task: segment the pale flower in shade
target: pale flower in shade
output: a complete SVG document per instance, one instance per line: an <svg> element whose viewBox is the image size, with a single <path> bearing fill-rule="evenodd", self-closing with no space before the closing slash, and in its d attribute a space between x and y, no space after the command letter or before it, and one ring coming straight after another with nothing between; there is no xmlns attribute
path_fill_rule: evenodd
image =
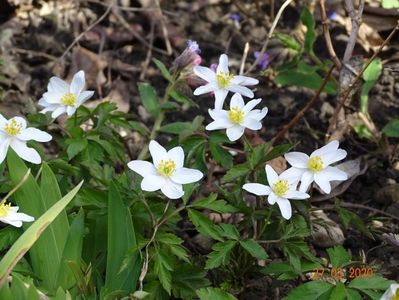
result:
<svg viewBox="0 0 399 300"><path fill-rule="evenodd" d="M230 141L236 141L243 135L245 128L253 130L258 130L262 128L262 120L266 115L268 111L266 107L261 110L257 109L253 109L256 105L260 103L262 99L254 99L245 104L241 95L237 93L233 95L230 104L230 111L222 110L209 110L210 115L214 121L206 126L206 130L211 130L226 129L226 134Z"/></svg>
<svg viewBox="0 0 399 300"><path fill-rule="evenodd" d="M214 93L215 97L215 109L222 109L224 101L229 91L234 93L238 93L249 98L254 98L254 93L248 88L245 86L250 86L258 84L258 80L250 77L231 74L228 67L228 59L227 55L223 54L220 57L216 72L210 68L199 66L195 66L192 71L199 77L207 82L207 84L199 87L194 91L194 95L200 95L208 93Z"/></svg>
<svg viewBox="0 0 399 300"><path fill-rule="evenodd" d="M0 113L0 162L1 164L4 160L10 146L16 153L16 154L24 160L36 164L41 164L41 158L37 151L33 148L27 147L26 143L30 140L34 140L40 142L47 142L53 139L51 135L41 130L31 127L27 128L26 120L21 117L14 117L9 120L5 119Z"/></svg>
<svg viewBox="0 0 399 300"><path fill-rule="evenodd" d="M394 283L390 285L390 286L385 292L380 299L381 300L399 300L399 284L395 283Z"/></svg>
<svg viewBox="0 0 399 300"><path fill-rule="evenodd" d="M299 190L305 192L307 191L312 182L316 183L324 193L331 193L331 181L341 181L349 179L346 173L336 167L330 165L341 160L347 156L347 152L343 149L339 149L339 142L335 140L313 152L309 157L307 154L299 152L291 152L284 155L285 159L291 164L292 167L286 171L293 177L298 179L296 180L301 182Z"/></svg>
<svg viewBox="0 0 399 300"><path fill-rule="evenodd" d="M51 78L47 87L48 91L44 93L42 97L39 101L39 104L45 108L40 113L52 112L51 116L55 119L65 112L68 116L72 116L79 107L86 101L94 95L94 91L84 90L85 84L85 73L81 70L74 75L70 84L55 76Z"/></svg>
<svg viewBox="0 0 399 300"><path fill-rule="evenodd" d="M287 175L286 171L278 175L270 165L266 165L265 169L269 186L257 183L250 183L244 184L243 189L249 192L259 196L268 196L268 203L272 205L276 203L278 205L282 215L287 220L291 218L292 214L292 210L291 206L290 199L295 200L301 200L306 199L310 197L307 193L296 190L297 182L293 181L291 177Z"/></svg>
<svg viewBox="0 0 399 300"><path fill-rule="evenodd" d="M21 227L23 222L33 222L34 218L24 213L19 213L18 211L19 207L17 206L11 206L11 204L10 203L6 204L3 200L0 204L0 220L1 222L9 224L16 227Z"/></svg>
<svg viewBox="0 0 399 300"><path fill-rule="evenodd" d="M177 199L183 196L184 193L182 185L192 183L200 180L204 175L198 170L183 167L184 161L184 150L179 146L167 151L157 141L152 140L149 145L149 150L152 157L153 163L140 160L135 160L128 163L129 168L143 177L141 184L141 190L151 192L159 190L167 197L171 199Z"/></svg>

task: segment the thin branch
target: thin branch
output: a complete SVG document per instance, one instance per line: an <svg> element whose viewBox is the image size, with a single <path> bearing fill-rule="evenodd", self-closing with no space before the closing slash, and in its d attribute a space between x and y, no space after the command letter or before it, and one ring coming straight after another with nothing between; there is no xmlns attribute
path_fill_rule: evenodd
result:
<svg viewBox="0 0 399 300"><path fill-rule="evenodd" d="M293 0L286 0L282 5L279 10L273 22L265 41L263 45L259 55L251 66L245 73L246 74L250 73L256 66L262 58L267 49L268 43L273 34L274 31L281 16L283 12Z"/></svg>
<svg viewBox="0 0 399 300"><path fill-rule="evenodd" d="M275 145L277 141L281 140L290 129L300 120L303 116L313 105L317 100L327 84L331 76L334 69L335 69L335 65L332 65L322 83L322 84L316 93L308 102L303 109L299 111L291 121L281 130L278 133L274 139L272 143Z"/></svg>
<svg viewBox="0 0 399 300"><path fill-rule="evenodd" d="M243 54L240 67L239 74L242 75L244 71L245 63L248 55L249 49L249 43L247 42L246 41Z"/></svg>
<svg viewBox="0 0 399 300"><path fill-rule="evenodd" d="M365 0L360 0L359 8L355 11L352 0L345 0L345 6L351 19L352 27L351 32L345 51L343 59L344 64L345 63L349 62L349 61L352 56L353 51L356 43L357 37L361 22L361 18L363 11Z"/></svg>
<svg viewBox="0 0 399 300"><path fill-rule="evenodd" d="M324 37L329 54L337 69L341 69L341 63L335 52L332 42L329 30L328 20L326 12L324 0L319 0L321 15L322 24Z"/></svg>

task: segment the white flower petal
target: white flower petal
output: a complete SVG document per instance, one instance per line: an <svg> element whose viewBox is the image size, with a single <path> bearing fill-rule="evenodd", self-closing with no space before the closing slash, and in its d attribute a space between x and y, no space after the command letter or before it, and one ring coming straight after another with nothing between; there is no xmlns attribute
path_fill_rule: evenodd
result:
<svg viewBox="0 0 399 300"><path fill-rule="evenodd" d="M250 101L243 107L242 111L247 114L248 113L253 110L256 106L257 105L261 102L262 99L260 98L256 99L254 99Z"/></svg>
<svg viewBox="0 0 399 300"><path fill-rule="evenodd" d="M196 88L193 94L196 95L200 95L208 93L213 92L218 89L218 87L214 81L203 86Z"/></svg>
<svg viewBox="0 0 399 300"><path fill-rule="evenodd" d="M390 286L384 293L380 299L381 300L392 300L392 299L396 292L399 288L399 284L394 283L390 285Z"/></svg>
<svg viewBox="0 0 399 300"><path fill-rule="evenodd" d="M23 130L16 136L19 139L24 141L33 140L40 142L47 142L51 140L52 140L52 136L46 132L38 129L36 128L31 127Z"/></svg>
<svg viewBox="0 0 399 300"><path fill-rule="evenodd" d="M22 131L23 130L26 128L27 124L25 119L21 117L18 116L11 118L9 121L15 120L17 123L18 124L22 127L20 127Z"/></svg>
<svg viewBox="0 0 399 300"><path fill-rule="evenodd" d="M341 181L349 179L347 173L335 167L328 166L328 167L321 171L315 174L319 174L316 176L322 176L326 178L331 181Z"/></svg>
<svg viewBox="0 0 399 300"><path fill-rule="evenodd" d="M10 212L9 211L9 216L8 214L7 219L11 220L12 221L16 221L31 222L35 220L34 217L31 216L24 213Z"/></svg>
<svg viewBox="0 0 399 300"><path fill-rule="evenodd" d="M262 184L256 183L246 183L248 184L244 184L242 188L247 191L256 195L261 196L268 195L272 192L271 191L270 187Z"/></svg>
<svg viewBox="0 0 399 300"><path fill-rule="evenodd" d="M318 156L322 156L331 152L335 152L338 148L339 146L339 142L335 140L332 141L326 145L314 151L310 156L311 157Z"/></svg>
<svg viewBox="0 0 399 300"><path fill-rule="evenodd" d="M157 171L153 164L147 161L139 160L132 160L134 161L130 161L127 165L130 169L137 173L141 176L144 177L150 175L156 175L156 171Z"/></svg>
<svg viewBox="0 0 399 300"><path fill-rule="evenodd" d="M310 195L304 192L293 190L289 190L285 195L286 198L289 199L297 199L301 200L310 198Z"/></svg>
<svg viewBox="0 0 399 300"><path fill-rule="evenodd" d="M1 140L0 149L0 165L3 162L7 154L9 145L10 143L10 139L8 138L4 139L6 140Z"/></svg>
<svg viewBox="0 0 399 300"><path fill-rule="evenodd" d="M224 101L228 93L228 90L223 89L219 89L214 91L215 99L215 109L217 110L221 110L223 107Z"/></svg>
<svg viewBox="0 0 399 300"><path fill-rule="evenodd" d="M22 221L17 221L9 220L5 218L0 218L0 221L4 223L9 224L15 227L21 227L22 225Z"/></svg>
<svg viewBox="0 0 399 300"><path fill-rule="evenodd" d="M171 180L179 184L187 184L199 181L203 176L202 172L199 171L199 170L187 168L182 167L182 168L177 169L175 173L171 176Z"/></svg>
<svg viewBox="0 0 399 300"><path fill-rule="evenodd" d="M296 168L300 168L307 169L308 167L308 163L309 157L307 154L300 152L289 152L284 155L284 157L288 162L290 165Z"/></svg>
<svg viewBox="0 0 399 300"><path fill-rule="evenodd" d="M315 182L320 188L324 193L329 194L331 191L331 187L329 179L323 176L319 172L314 174L314 180Z"/></svg>
<svg viewBox="0 0 399 300"><path fill-rule="evenodd" d="M243 126L252 130L260 130L262 128L262 124L258 120L250 118L244 118Z"/></svg>
<svg viewBox="0 0 399 300"><path fill-rule="evenodd" d="M89 99L94 95L94 91L88 90L86 91L82 91L78 97L77 101L77 105L75 106L79 106L85 102Z"/></svg>
<svg viewBox="0 0 399 300"><path fill-rule="evenodd" d="M169 180L161 189L161 192L170 199L176 199L181 198L184 194L184 192L181 184L176 184Z"/></svg>
<svg viewBox="0 0 399 300"><path fill-rule="evenodd" d="M247 86L248 85L255 85L259 83L259 80L258 80L254 78L249 77L240 75L235 75L233 79L233 83L236 84Z"/></svg>
<svg viewBox="0 0 399 300"><path fill-rule="evenodd" d="M277 202L278 198L274 193L275 192L271 191L268 197L268 202L270 205L274 205Z"/></svg>
<svg viewBox="0 0 399 300"><path fill-rule="evenodd" d="M277 173L275 171L271 166L267 164L265 167L265 170L269 186L273 186L279 179L279 177Z"/></svg>
<svg viewBox="0 0 399 300"><path fill-rule="evenodd" d="M237 140L243 135L245 128L239 125L235 125L226 129L226 134L230 141L235 141Z"/></svg>
<svg viewBox="0 0 399 300"><path fill-rule="evenodd" d="M70 88L70 85L63 80L59 78L54 76L55 77L51 77L49 81L48 87L47 87L49 92L55 92L63 94L68 93Z"/></svg>
<svg viewBox="0 0 399 300"><path fill-rule="evenodd" d="M301 169L293 167L291 167L280 174L280 178L288 181L290 185L297 185L301 179L302 176L305 171L306 173L306 169Z"/></svg>
<svg viewBox="0 0 399 300"><path fill-rule="evenodd" d="M30 162L34 164L40 164L41 162L41 158L39 154L35 149L27 147L26 143L25 141L21 141L17 139L13 139L10 144L11 148L16 152L16 154L24 160Z"/></svg>
<svg viewBox="0 0 399 300"><path fill-rule="evenodd" d="M337 149L336 151L332 152L329 153L322 156L322 160L324 164L324 166L327 166L343 159L347 156L347 152L345 150L341 149Z"/></svg>
<svg viewBox="0 0 399 300"><path fill-rule="evenodd" d="M166 180L163 176L157 175L146 175L143 179L141 183L141 189L144 191L148 191L150 192L155 191L160 189L166 184Z"/></svg>
<svg viewBox="0 0 399 300"><path fill-rule="evenodd" d="M77 96L81 93L85 85L85 74L83 70L81 70L75 74L72 79L72 81L70 87L70 92Z"/></svg>
<svg viewBox="0 0 399 300"><path fill-rule="evenodd" d="M167 159L167 153L166 149L159 144L159 143L154 140L151 140L149 144L149 150L153 160L154 165L157 169L161 160L163 160Z"/></svg>
<svg viewBox="0 0 399 300"><path fill-rule="evenodd" d="M55 119L59 116L64 113L66 113L66 107L64 106L60 106L56 108L52 113L51 117L54 119Z"/></svg>
<svg viewBox="0 0 399 300"><path fill-rule="evenodd" d="M229 86L228 85L227 90L228 90L234 93L238 93L249 98L253 98L254 97L254 93L248 88L247 87L234 84L233 84Z"/></svg>
<svg viewBox="0 0 399 300"><path fill-rule="evenodd" d="M216 82L216 75L214 71L213 71L209 68L201 66L195 66L193 69L194 74L196 75L207 82Z"/></svg>
<svg viewBox="0 0 399 300"><path fill-rule="evenodd" d="M302 192L306 192L313 181L314 179L314 175L313 173L309 171L305 171L302 176L301 179L301 184L299 190Z"/></svg>
<svg viewBox="0 0 399 300"><path fill-rule="evenodd" d="M226 54L222 54L219 59L219 63L217 67L217 73L222 72L227 73L229 72L228 65L228 56Z"/></svg>
<svg viewBox="0 0 399 300"><path fill-rule="evenodd" d="M230 110L236 107L241 110L245 105L244 101L242 97L239 93L235 93L232 97L230 103Z"/></svg>
<svg viewBox="0 0 399 300"><path fill-rule="evenodd" d="M261 110L257 110L259 109L253 110L247 113L246 117L258 120L259 121L260 121L266 116L268 112L268 108L266 107L265 107Z"/></svg>
<svg viewBox="0 0 399 300"><path fill-rule="evenodd" d="M64 95L58 92L45 92L43 95L44 100L48 103L51 104L60 104L61 102L61 97Z"/></svg>
<svg viewBox="0 0 399 300"><path fill-rule="evenodd" d="M182 168L184 164L184 156L185 158L184 152L182 147L178 146L179 147L175 147L168 151L167 154L168 158L174 161L176 165L176 168Z"/></svg>
<svg viewBox="0 0 399 300"><path fill-rule="evenodd" d="M0 128L4 128L8 121L7 120L1 113L0 115Z"/></svg>
<svg viewBox="0 0 399 300"><path fill-rule="evenodd" d="M280 209L282 216L287 220L289 220L291 218L292 214L292 210L290 202L286 199L282 198L279 198L277 201L277 203Z"/></svg>
<svg viewBox="0 0 399 300"><path fill-rule="evenodd" d="M66 108L66 112L69 117L71 116L76 112L77 108L78 107L71 106L67 106Z"/></svg>
<svg viewBox="0 0 399 300"><path fill-rule="evenodd" d="M209 131L215 130L224 129L234 126L231 123L226 120L222 120L224 119L220 120L214 121L209 124L204 128Z"/></svg>
<svg viewBox="0 0 399 300"><path fill-rule="evenodd" d="M222 120L220 119L226 120L230 120L228 113L229 112L225 110L215 109L209 109L208 112L212 119L217 121L218 120Z"/></svg>

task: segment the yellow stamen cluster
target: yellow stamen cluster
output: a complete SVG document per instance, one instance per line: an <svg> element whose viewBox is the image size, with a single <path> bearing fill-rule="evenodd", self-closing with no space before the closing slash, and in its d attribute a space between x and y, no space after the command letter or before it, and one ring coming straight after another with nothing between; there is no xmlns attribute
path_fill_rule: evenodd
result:
<svg viewBox="0 0 399 300"><path fill-rule="evenodd" d="M76 100L76 98L74 94L70 93L68 93L64 94L61 98L61 102L63 105L70 106L75 106Z"/></svg>
<svg viewBox="0 0 399 300"><path fill-rule="evenodd" d="M161 160L158 166L158 171L157 169L158 174L159 174L165 177L169 177L173 175L173 174L176 170L176 165L174 161L170 159L168 160Z"/></svg>
<svg viewBox="0 0 399 300"><path fill-rule="evenodd" d="M311 157L308 162L308 168L313 172L318 172L324 169L324 166L322 158L319 156L313 156L315 157Z"/></svg>
<svg viewBox="0 0 399 300"><path fill-rule="evenodd" d="M9 214L10 206L11 208L11 203L6 204L3 200L0 204L0 217L5 217Z"/></svg>
<svg viewBox="0 0 399 300"><path fill-rule="evenodd" d="M231 81L234 77L234 75L233 75L228 72L218 72L216 76L219 87L224 88L225 88L229 86Z"/></svg>
<svg viewBox="0 0 399 300"><path fill-rule="evenodd" d="M237 107L233 107L228 113L230 120L235 124L241 124L244 120L244 112L242 111Z"/></svg>
<svg viewBox="0 0 399 300"><path fill-rule="evenodd" d="M9 135L14 136L18 135L20 133L22 126L22 124L18 122L14 119L13 119L9 121L8 122L5 126L4 129Z"/></svg>
<svg viewBox="0 0 399 300"><path fill-rule="evenodd" d="M284 197L287 192L288 192L289 188L289 184L287 180L284 180L280 179L275 183L273 185L273 190L275 194L279 197Z"/></svg>
<svg viewBox="0 0 399 300"><path fill-rule="evenodd" d="M398 288L395 293L391 298L390 300L399 300L399 288Z"/></svg>

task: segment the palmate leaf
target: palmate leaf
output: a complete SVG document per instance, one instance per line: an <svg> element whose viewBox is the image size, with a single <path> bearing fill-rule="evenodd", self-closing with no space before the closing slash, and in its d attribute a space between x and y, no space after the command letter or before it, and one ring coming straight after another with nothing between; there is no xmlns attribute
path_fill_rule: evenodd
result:
<svg viewBox="0 0 399 300"><path fill-rule="evenodd" d="M32 246L36 242L40 242L40 237L51 229L50 225L54 220L65 208L77 193L83 183L82 182L49 209L29 227L13 245L0 262L0 286L4 283L7 277L15 265ZM47 245L47 250L43 251L41 256L43 264L48 262L46 258L48 258L48 254L52 252L51 245ZM55 273L48 274L53 277Z"/></svg>
<svg viewBox="0 0 399 300"><path fill-rule="evenodd" d="M65 211L60 211L58 217L39 238L33 247L29 251L33 269L41 281L42 286L50 291L56 289L56 275L60 267L61 258L69 229L69 225ZM43 164L43 170L41 188L37 183L31 174L26 181L18 190L14 195L15 202L20 207L20 211L32 216L36 219L49 210L52 205L61 198L57 183L51 169L45 164ZM11 179L14 185L18 184L27 172L27 168L22 160L10 149L7 156L7 163ZM23 225L25 230L31 227L30 222Z"/></svg>

